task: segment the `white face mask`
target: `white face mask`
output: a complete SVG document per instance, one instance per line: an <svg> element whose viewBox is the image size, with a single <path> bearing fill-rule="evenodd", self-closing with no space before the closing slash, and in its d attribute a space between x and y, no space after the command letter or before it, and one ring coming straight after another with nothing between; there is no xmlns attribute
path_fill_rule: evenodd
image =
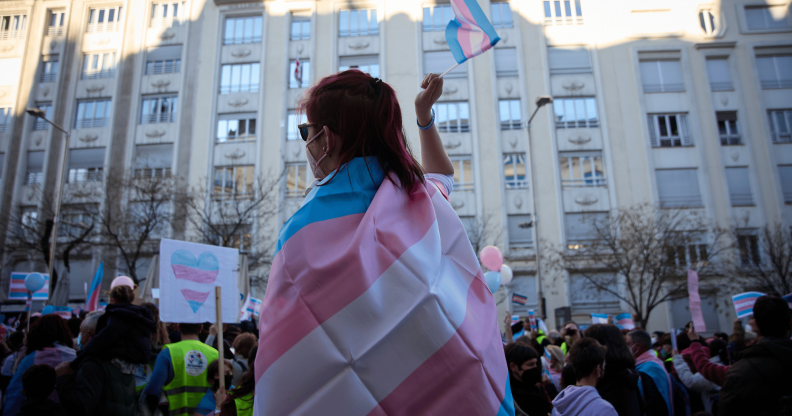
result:
<svg viewBox="0 0 792 416"><path fill-rule="evenodd" d="M651 337L652 346L653 345L657 343L657 338L658 337L655 336Z"/></svg>
<svg viewBox="0 0 792 416"><path fill-rule="evenodd" d="M329 131L325 125L323 128L314 136L306 141L306 147L305 152L308 163L316 180L322 180L329 174L323 170L320 164L328 155L329 148L332 148L332 137L329 133ZM317 161L313 156L307 146L317 139L322 133L327 133L328 146L322 148L324 154Z"/></svg>

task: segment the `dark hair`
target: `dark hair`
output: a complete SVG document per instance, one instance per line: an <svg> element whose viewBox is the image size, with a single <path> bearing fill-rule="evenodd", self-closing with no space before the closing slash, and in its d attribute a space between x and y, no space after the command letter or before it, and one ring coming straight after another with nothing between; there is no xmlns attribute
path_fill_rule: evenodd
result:
<svg viewBox="0 0 792 416"><path fill-rule="evenodd" d="M529 345L514 342L508 344L505 348L505 352L507 364L514 363L519 367L525 362L532 359L537 359L537 367L542 368L541 361L536 351Z"/></svg>
<svg viewBox="0 0 792 416"><path fill-rule="evenodd" d="M25 395L29 402L45 400L55 390L56 374L55 369L45 364L37 364L30 367L25 371L22 377L22 383Z"/></svg>
<svg viewBox="0 0 792 416"><path fill-rule="evenodd" d="M727 344L722 339L716 338L711 340L709 344L710 357L719 357L722 365L728 365L729 361L728 359Z"/></svg>
<svg viewBox="0 0 792 416"><path fill-rule="evenodd" d="M605 350L595 339L588 337L584 337L573 344L569 351L570 360L576 375L576 381L588 376L595 370L597 366L601 366L605 360L606 354Z"/></svg>
<svg viewBox="0 0 792 416"><path fill-rule="evenodd" d="M642 330L635 330L628 333L628 335L632 339L633 343L637 343L642 345L648 350L652 348L652 343L650 335L646 331ZM659 340L658 343L659 345Z"/></svg>
<svg viewBox="0 0 792 416"><path fill-rule="evenodd" d="M67 326L73 336L77 336L78 333L79 335L80 330L80 326L82 322L82 319L74 317L73 317L67 320Z"/></svg>
<svg viewBox="0 0 792 416"><path fill-rule="evenodd" d="M202 324L183 323L179 323L179 332L183 335L197 335L201 332Z"/></svg>
<svg viewBox="0 0 792 416"><path fill-rule="evenodd" d="M561 374L560 384L564 387L575 384L577 380L575 373L574 367L570 364L563 366Z"/></svg>
<svg viewBox="0 0 792 416"><path fill-rule="evenodd" d="M252 350L256 347L258 342L256 338L253 334L248 333L244 333L237 336L233 341L232 345L237 354L242 357L249 357Z"/></svg>
<svg viewBox="0 0 792 416"><path fill-rule="evenodd" d="M257 348L253 348L248 359L248 369L242 376L240 380L239 385L229 392L228 398L222 405L221 410L223 414L233 414L231 405L236 399L240 399L255 390L255 359L257 352ZM250 401L242 400L250 404L241 409L237 409L238 412L252 408L253 404L253 400L251 397Z"/></svg>
<svg viewBox="0 0 792 416"><path fill-rule="evenodd" d="M607 370L615 370L614 373L619 373L626 369L635 369L635 359L632 354L621 331L616 325L610 324L595 324L584 330L584 336L595 339L598 343L606 348Z"/></svg>
<svg viewBox="0 0 792 416"><path fill-rule="evenodd" d="M159 308L154 303L146 302L139 305L149 310L155 323L157 329L151 333L150 337L152 345L155 349L160 349L162 346L170 343L170 341L166 324L160 320L159 313Z"/></svg>
<svg viewBox="0 0 792 416"><path fill-rule="evenodd" d="M681 351L690 347L691 343L691 341L686 332L684 332L677 335L676 334L677 348L680 352ZM670 342L670 337L669 339L669 344Z"/></svg>
<svg viewBox="0 0 792 416"><path fill-rule="evenodd" d="M111 289L110 294L110 298L118 304L131 304L134 300L134 294L133 289L128 286L124 285L119 285Z"/></svg>
<svg viewBox="0 0 792 416"><path fill-rule="evenodd" d="M393 172L404 190L410 191L417 182L423 182L423 170L412 154L403 126L401 109L395 92L390 85L359 70L351 69L324 78L308 90L299 104L299 111L304 111L309 121L320 127L327 126L332 134L339 137L340 157L339 164L332 169L338 169L356 157L376 156L384 172Z"/></svg>
<svg viewBox="0 0 792 416"><path fill-rule="evenodd" d="M727 334L723 332L718 332L714 333L714 337L715 337L724 341L724 342L728 342L728 334Z"/></svg>
<svg viewBox="0 0 792 416"><path fill-rule="evenodd" d="M7 343L8 347L13 351L19 351L22 346L24 342L24 336L25 336L24 332L20 328L20 330L14 332L9 335Z"/></svg>
<svg viewBox="0 0 792 416"><path fill-rule="evenodd" d="M231 350L231 344L225 339L223 339L224 353L224 358L227 359L234 361L236 357L235 356ZM218 338L216 338L212 341L211 347L217 349L215 350L219 350L218 347Z"/></svg>
<svg viewBox="0 0 792 416"><path fill-rule="evenodd" d="M785 338L790 328L790 309L787 301L776 296L766 295L758 298L753 307L753 312L756 323L762 336L767 337Z"/></svg>
<svg viewBox="0 0 792 416"><path fill-rule="evenodd" d="M53 347L56 342L73 349L73 337L68 328L64 319L57 315L53 314L49 314L43 316L32 326L28 335L27 344L26 355L42 350L47 347Z"/></svg>

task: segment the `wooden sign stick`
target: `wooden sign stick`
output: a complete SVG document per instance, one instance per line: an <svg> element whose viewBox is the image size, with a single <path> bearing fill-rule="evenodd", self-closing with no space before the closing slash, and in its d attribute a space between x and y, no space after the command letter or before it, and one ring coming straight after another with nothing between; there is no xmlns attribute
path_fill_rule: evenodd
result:
<svg viewBox="0 0 792 416"><path fill-rule="evenodd" d="M215 286L216 314L217 345L219 365L218 369L220 389L225 389L225 382L224 384L225 376L224 369L225 365L224 360L223 326L222 321L221 286Z"/></svg>

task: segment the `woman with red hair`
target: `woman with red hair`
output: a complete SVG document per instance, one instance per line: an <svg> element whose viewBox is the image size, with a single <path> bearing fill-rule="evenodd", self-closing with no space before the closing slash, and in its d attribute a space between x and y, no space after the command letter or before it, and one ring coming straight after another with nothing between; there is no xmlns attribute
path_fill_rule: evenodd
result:
<svg viewBox="0 0 792 416"><path fill-rule="evenodd" d="M443 79L433 73L424 78L414 102L421 145L421 164L413 157L402 123L402 111L392 86L357 70L349 70L324 78L308 91L300 106L309 122L298 126L314 181L300 209L285 223L278 238L267 290L261 309L259 346L255 364L255 414L397 415L402 414L444 414L491 415L514 412L493 300L463 226L447 198L453 187L454 168L442 145L432 108L442 93Z"/></svg>

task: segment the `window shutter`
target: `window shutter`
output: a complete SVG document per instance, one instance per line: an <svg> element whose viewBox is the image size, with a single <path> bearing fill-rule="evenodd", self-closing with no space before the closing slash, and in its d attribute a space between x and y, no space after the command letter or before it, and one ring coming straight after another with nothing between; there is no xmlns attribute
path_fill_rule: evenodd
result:
<svg viewBox="0 0 792 416"><path fill-rule="evenodd" d="M135 169L150 168L170 168L172 163L173 145L171 144L158 144L156 145L137 145L134 166Z"/></svg>
<svg viewBox="0 0 792 416"><path fill-rule="evenodd" d="M455 59L450 51L439 51L435 52L424 52L424 73L426 74L430 73L441 74L456 64ZM445 76L463 77L467 76L466 62L464 62Z"/></svg>
<svg viewBox="0 0 792 416"><path fill-rule="evenodd" d="M153 48L149 48L147 54L147 60L152 61L167 60L180 59L182 54L182 48L181 44L176 46L165 46Z"/></svg>
<svg viewBox="0 0 792 416"><path fill-rule="evenodd" d="M494 50L495 54L495 60L497 76L513 76L518 74L518 70L516 50L515 48L501 48Z"/></svg>
<svg viewBox="0 0 792 416"><path fill-rule="evenodd" d="M742 168L726 168L726 175L730 196L732 206L740 206L753 205L753 200L749 181L748 168L740 167Z"/></svg>
<svg viewBox="0 0 792 416"><path fill-rule="evenodd" d="M529 215L509 215L508 220L509 242L514 245L522 245L531 244L533 241L533 232L531 216Z"/></svg>
<svg viewBox="0 0 792 416"><path fill-rule="evenodd" d="M104 167L104 159L105 147L100 148L86 149L73 149L69 151L69 169L82 168L89 168Z"/></svg>
<svg viewBox="0 0 792 416"><path fill-rule="evenodd" d="M350 67L354 66L375 65L379 63L379 59L378 55L366 55L360 56L339 57L339 66Z"/></svg>
<svg viewBox="0 0 792 416"><path fill-rule="evenodd" d="M43 170L44 155L45 151L28 151L27 160L27 171L32 172L39 172Z"/></svg>
<svg viewBox="0 0 792 416"><path fill-rule="evenodd" d="M784 201L786 203L792 202L792 166L778 166L779 173L782 189Z"/></svg>
<svg viewBox="0 0 792 416"><path fill-rule="evenodd" d="M658 92L661 84L659 69L657 61L643 61L639 63L644 92Z"/></svg>
<svg viewBox="0 0 792 416"><path fill-rule="evenodd" d="M549 65L551 73L580 73L591 72L591 65L589 53L587 49L582 47L548 47L548 55Z"/></svg>
<svg viewBox="0 0 792 416"><path fill-rule="evenodd" d="M759 76L761 82L764 83L768 82L774 84L777 80L777 75L774 61L775 57L769 56L763 57L757 57L756 59Z"/></svg>
<svg viewBox="0 0 792 416"><path fill-rule="evenodd" d="M726 83L731 84L730 72L729 72L727 59L708 59L706 63L710 84L717 84Z"/></svg>
<svg viewBox="0 0 792 416"><path fill-rule="evenodd" d="M764 7L760 8L745 8L745 12L746 22L749 30L758 30L765 29L765 22L764 18L765 8Z"/></svg>
<svg viewBox="0 0 792 416"><path fill-rule="evenodd" d="M687 121L687 117L684 113L679 115L677 115L679 126L680 133L681 137L681 141L683 146L692 146L693 144L692 139L689 133Z"/></svg>
<svg viewBox="0 0 792 416"><path fill-rule="evenodd" d="M651 147L659 147L659 141L656 132L656 116L651 115L647 115L647 119L649 131L650 143Z"/></svg>
<svg viewBox="0 0 792 416"><path fill-rule="evenodd" d="M696 169L670 169L666 170L656 170L656 176L659 196L661 207L665 208L676 207L699 207L702 205Z"/></svg>
<svg viewBox="0 0 792 416"><path fill-rule="evenodd" d="M681 68L680 60L666 60L664 61L659 61L660 70L662 75L662 81L665 91L684 91L684 83Z"/></svg>

